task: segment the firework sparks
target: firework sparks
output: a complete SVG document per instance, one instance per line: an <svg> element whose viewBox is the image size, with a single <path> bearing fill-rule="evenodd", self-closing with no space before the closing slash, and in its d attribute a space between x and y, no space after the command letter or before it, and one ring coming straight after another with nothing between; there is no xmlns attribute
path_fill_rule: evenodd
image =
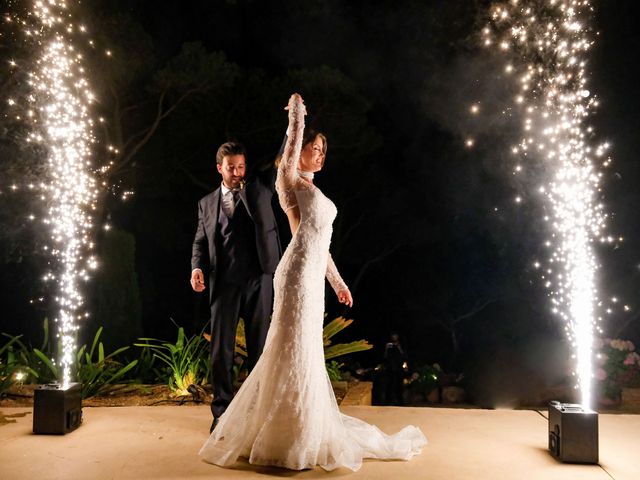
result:
<svg viewBox="0 0 640 480"><path fill-rule="evenodd" d="M594 251L594 243L602 239L606 216L597 198L601 188L601 173L595 159L605 154L607 144L593 148L591 143L592 129L584 124L599 102L587 89L587 55L593 44L589 22L594 10L588 0L511 0L495 4L491 10L491 20L482 33L484 46L495 49L508 60L504 71L517 82L514 103L523 116L523 136L512 152L518 159L514 173L519 173L527 162L543 162L551 174L546 185L537 187L537 194L543 197L551 213L544 219L551 228L550 237L545 243L550 253L544 267L537 260L535 264L551 293L552 311L566 322L567 333L575 349L575 368L583 406L591 407L592 355L593 335L598 323L596 276L598 265ZM611 159L607 159L599 164L606 167ZM515 202L524 202L519 196Z"/></svg>
<svg viewBox="0 0 640 480"><path fill-rule="evenodd" d="M97 262L87 254L92 246L90 235L93 229L90 213L97 199L97 185L91 171L91 147L94 141L89 107L93 99L83 66L83 56L72 41L75 34L85 32L85 27L73 25L66 1L58 0L43 0L34 2L26 20L16 19L23 26L26 39L36 45L38 52L34 65L27 77L30 91L25 100L30 132L27 141L43 147L46 152L47 178L40 187L48 209L44 223L51 228L51 245L44 248L50 251L56 261L54 271L45 273L44 280L56 282L58 311L55 318L62 347L59 361L63 386L67 387L71 379L76 348L75 341L78 320L88 315L81 311L83 302L80 283L88 278L88 271Z"/></svg>

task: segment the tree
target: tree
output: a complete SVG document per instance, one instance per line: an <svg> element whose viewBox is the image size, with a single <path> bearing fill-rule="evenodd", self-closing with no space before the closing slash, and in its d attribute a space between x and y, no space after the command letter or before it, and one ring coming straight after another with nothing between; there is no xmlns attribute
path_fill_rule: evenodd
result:
<svg viewBox="0 0 640 480"><path fill-rule="evenodd" d="M103 251L100 263L100 267L93 281L95 296L95 306L92 320L97 326L104 327L103 343L113 349L128 345L143 334L141 319L141 307L139 289L135 267L135 238L129 233L117 229L112 231L104 238Z"/></svg>

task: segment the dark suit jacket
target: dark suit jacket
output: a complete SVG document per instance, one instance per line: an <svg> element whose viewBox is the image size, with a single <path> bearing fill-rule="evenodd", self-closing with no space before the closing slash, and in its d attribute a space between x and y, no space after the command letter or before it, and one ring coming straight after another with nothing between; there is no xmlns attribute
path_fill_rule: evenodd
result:
<svg viewBox="0 0 640 480"><path fill-rule="evenodd" d="M261 179L257 178L247 183L240 193L240 197L255 225L255 235L256 247L261 270L266 274L273 274L277 266L282 253L279 238L277 223L272 209L273 187L264 183ZM218 226L218 216L220 209L221 187L218 187L215 191L201 199L198 203L198 225L193 243L191 264L192 269L199 268L203 271L204 275L209 277L209 292L211 301L215 290L217 258L215 239ZM239 204L236 208L242 208Z"/></svg>

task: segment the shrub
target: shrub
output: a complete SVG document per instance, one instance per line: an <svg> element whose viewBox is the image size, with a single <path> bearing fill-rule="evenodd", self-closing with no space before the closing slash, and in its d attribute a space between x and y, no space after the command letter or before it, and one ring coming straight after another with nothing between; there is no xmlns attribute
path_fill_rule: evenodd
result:
<svg viewBox="0 0 640 480"><path fill-rule="evenodd" d="M430 365L429 364L418 367L409 379L409 388L412 392L421 394L427 396L433 389L441 387L440 378L442 372L440 367L438 364Z"/></svg>
<svg viewBox="0 0 640 480"><path fill-rule="evenodd" d="M17 380L15 375L19 370L21 366L16 360L13 350L13 345L19 340L20 336L13 337L7 334L2 334L9 339L0 349L0 396L3 396Z"/></svg>
<svg viewBox="0 0 640 480"><path fill-rule="evenodd" d="M330 380L335 381L340 381L343 376L341 368L344 364L338 362L332 359L348 354L371 349L374 346L365 340L359 340L348 343L332 344L331 339L338 333L350 325L354 321L351 319L348 320L343 317L337 317L326 325L323 329L323 337L325 364Z"/></svg>
<svg viewBox="0 0 640 480"><path fill-rule="evenodd" d="M25 376L23 380L24 383L39 383L43 384L51 382L55 380L55 376L48 364L52 355L49 339L49 331L48 320L46 317L43 322L43 339L39 349L35 348L30 344L24 344L21 340L17 339L16 344L16 355L18 363L24 367Z"/></svg>
<svg viewBox="0 0 640 480"><path fill-rule="evenodd" d="M204 385L209 377L210 367L208 359L208 344L203 335L197 335L187 338L181 326L178 330L177 339L175 343L166 342L152 338L140 338L139 341L145 343L134 343L137 347L147 348L153 353L153 357L157 358L166 365L164 376L176 396L190 395L188 389L190 385Z"/></svg>
<svg viewBox="0 0 640 480"><path fill-rule="evenodd" d="M127 350L128 346L122 347L105 356L103 343L99 340L103 329L99 327L88 352L86 343L76 353L75 377L82 386L81 395L83 399L97 395L110 386L123 379L126 373L137 365L138 360L134 360L124 365L115 359L118 355ZM57 366L41 351L34 349L34 351L45 364L57 380L61 381L61 373Z"/></svg>
<svg viewBox="0 0 640 480"><path fill-rule="evenodd" d="M602 339L597 341L596 346L598 352L596 358L599 365L595 373L595 377L604 396L611 399L619 399L623 387L640 387L640 356L635 350L635 345L630 341L618 339Z"/></svg>
<svg viewBox="0 0 640 480"><path fill-rule="evenodd" d="M343 379L342 374L341 367L345 364L342 364L334 360L326 362L325 366L330 380L333 381L339 381Z"/></svg>
<svg viewBox="0 0 640 480"><path fill-rule="evenodd" d="M354 322L352 319L347 320L343 317L337 317L326 325L323 329L323 340L325 361L327 361L340 356L371 349L374 346L365 340L359 340L348 343L332 344L331 338Z"/></svg>

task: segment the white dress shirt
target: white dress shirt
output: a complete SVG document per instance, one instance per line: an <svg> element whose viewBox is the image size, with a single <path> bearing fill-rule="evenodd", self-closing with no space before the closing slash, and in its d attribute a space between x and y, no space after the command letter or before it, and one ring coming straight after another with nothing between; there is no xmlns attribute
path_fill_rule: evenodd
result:
<svg viewBox="0 0 640 480"><path fill-rule="evenodd" d="M233 217L237 203L241 199L237 193L235 199L233 194L235 190L235 192L239 192L239 189L229 189L223 182L221 185L221 207L224 212L229 219L234 218Z"/></svg>

